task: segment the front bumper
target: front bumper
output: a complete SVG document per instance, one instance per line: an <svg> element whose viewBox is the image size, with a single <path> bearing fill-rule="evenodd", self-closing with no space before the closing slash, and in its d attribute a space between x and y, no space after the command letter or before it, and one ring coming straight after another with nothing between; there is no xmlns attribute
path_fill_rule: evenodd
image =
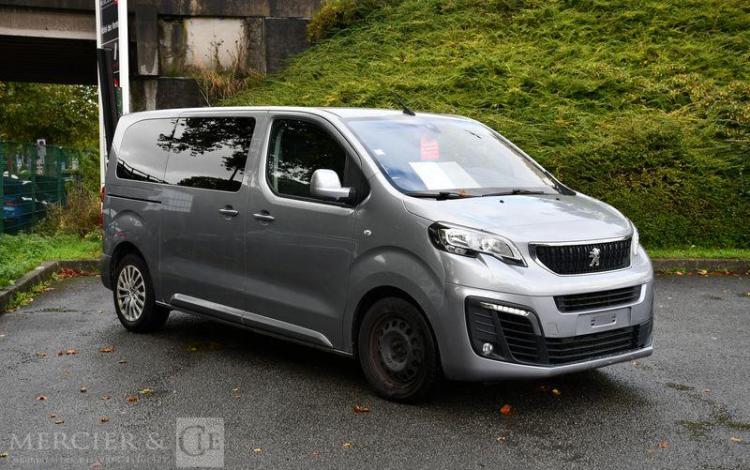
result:
<svg viewBox="0 0 750 470"><path fill-rule="evenodd" d="M443 369L447 378L458 380L489 381L514 378L523 379L542 378L601 367L650 355L653 351L652 341L653 309L653 280L642 282L640 295L631 302L610 307L571 312L560 312L552 296L507 294L448 283L446 290L446 303L438 339ZM524 307L530 312L529 325L534 324L533 338L539 341L539 356L535 359L521 358L509 353L507 346L501 341L502 347L495 342L496 351L488 357L482 355L474 329L471 335L469 322L473 322L466 313L477 300ZM601 352L579 360L566 360L547 352L548 347L551 351L561 343L568 344L582 338L607 336L619 332L633 332L633 345L611 350L602 347ZM594 325L598 318L610 318L612 322L605 325ZM571 348L578 349L581 344L572 344ZM485 323L486 330L492 329L490 323Z"/></svg>

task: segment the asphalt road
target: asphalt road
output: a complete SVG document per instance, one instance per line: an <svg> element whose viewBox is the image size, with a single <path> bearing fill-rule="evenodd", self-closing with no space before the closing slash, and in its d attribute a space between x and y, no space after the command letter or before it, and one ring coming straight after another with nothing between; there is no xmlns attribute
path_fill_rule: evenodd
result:
<svg viewBox="0 0 750 470"><path fill-rule="evenodd" d="M224 466L234 468L750 468L750 277L664 277L657 280L656 353L650 358L544 382L510 382L495 384L445 383L431 401L417 405L401 405L383 401L372 394L353 361L174 312L164 331L149 336L127 333L115 319L110 294L95 277L62 281L24 308L0 317L0 468L147 468L176 466L176 418L192 417L222 418L224 423ZM354 413L354 405L370 407L369 413ZM498 411L505 403L512 406L508 417ZM138 402L127 402L128 395L138 396ZM110 345L114 352L99 352Z"/></svg>

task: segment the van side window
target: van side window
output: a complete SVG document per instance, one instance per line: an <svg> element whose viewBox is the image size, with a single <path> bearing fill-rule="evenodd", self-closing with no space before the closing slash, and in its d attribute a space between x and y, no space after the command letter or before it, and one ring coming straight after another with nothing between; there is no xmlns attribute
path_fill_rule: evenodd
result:
<svg viewBox="0 0 750 470"><path fill-rule="evenodd" d="M279 194L297 197L312 198L310 191L310 180L314 171L318 169L327 169L334 170L339 176L340 180L344 183L347 154L345 149L325 130L316 124L308 121L287 119L277 119L272 126L268 156L266 166L267 179L273 191Z"/></svg>
<svg viewBox="0 0 750 470"><path fill-rule="evenodd" d="M164 183L164 174L168 156L168 148L164 149L160 143L165 139L171 138L175 123L174 119L164 118L160 119L147 119L135 123L126 129L117 157L117 164L116 173L118 178L125 179L159 183Z"/></svg>
<svg viewBox="0 0 750 470"><path fill-rule="evenodd" d="M248 117L196 117L196 118L179 118L173 137L162 143L171 150L165 177L167 183L182 186L227 191L238 191L242 183L247 158L255 125L255 119Z"/></svg>

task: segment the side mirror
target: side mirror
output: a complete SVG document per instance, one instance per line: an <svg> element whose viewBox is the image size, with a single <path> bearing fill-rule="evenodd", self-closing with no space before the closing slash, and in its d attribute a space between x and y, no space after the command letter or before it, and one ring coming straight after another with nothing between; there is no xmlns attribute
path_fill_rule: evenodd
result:
<svg viewBox="0 0 750 470"><path fill-rule="evenodd" d="M355 192L354 188L343 188L337 173L335 171L327 169L318 169L313 173L310 184L310 192L313 197L321 199L347 202L352 200Z"/></svg>

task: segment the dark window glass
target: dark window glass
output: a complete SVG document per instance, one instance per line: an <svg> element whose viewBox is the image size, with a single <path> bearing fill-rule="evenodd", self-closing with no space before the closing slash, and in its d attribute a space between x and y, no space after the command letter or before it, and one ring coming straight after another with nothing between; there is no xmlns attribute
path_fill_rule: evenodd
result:
<svg viewBox="0 0 750 470"><path fill-rule="evenodd" d="M164 173L168 155L168 149L163 148L160 143L165 139L169 139L173 132L175 120L171 119L147 119L132 124L125 132L117 157L117 166L116 173L119 178L160 183L164 183Z"/></svg>
<svg viewBox="0 0 750 470"><path fill-rule="evenodd" d="M275 192L286 195L310 198L310 180L315 170L322 169L334 170L338 174L341 181L345 184L346 152L329 133L314 123L298 120L285 120L277 120L273 123L267 165L267 175L269 183Z"/></svg>
<svg viewBox="0 0 750 470"><path fill-rule="evenodd" d="M173 137L162 140L161 145L171 150L165 178L168 183L183 186L229 191L237 191L241 186L255 123L255 118L213 117L202 117L198 118L183 118L178 121Z"/></svg>

